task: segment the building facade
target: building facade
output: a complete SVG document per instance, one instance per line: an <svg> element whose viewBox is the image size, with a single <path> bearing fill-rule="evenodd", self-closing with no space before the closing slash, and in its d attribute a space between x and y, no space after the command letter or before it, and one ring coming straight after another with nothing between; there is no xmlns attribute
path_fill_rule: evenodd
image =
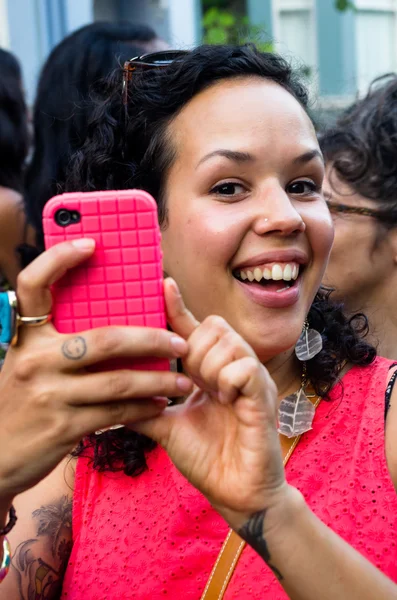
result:
<svg viewBox="0 0 397 600"><path fill-rule="evenodd" d="M260 27L273 42L275 50L304 66L313 90L319 95L323 103L337 106L346 104L358 93L364 93L373 78L387 72L397 71L397 0L354 0L355 9L340 13L335 8L335 0L245 0L246 12L252 24ZM109 20L128 19L150 24L165 39L174 47L190 47L201 41L201 0L0 0L0 45L11 49L22 61L28 100L32 100L39 70L51 48L70 32L81 26L96 20Z"/></svg>
<svg viewBox="0 0 397 600"><path fill-rule="evenodd" d="M297 58L308 67L313 76L313 84L322 100L331 104L345 104L358 93L364 94L372 80L382 74L397 71L397 0L353 0L355 9L342 12L336 10L334 0L247 0L251 22L258 23L263 22L267 24L270 37L274 40L275 49L283 54Z"/></svg>

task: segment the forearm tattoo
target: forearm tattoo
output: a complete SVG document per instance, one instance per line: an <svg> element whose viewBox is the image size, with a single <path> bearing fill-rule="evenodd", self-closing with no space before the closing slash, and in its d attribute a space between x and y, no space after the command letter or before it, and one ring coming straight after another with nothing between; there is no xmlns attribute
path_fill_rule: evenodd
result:
<svg viewBox="0 0 397 600"><path fill-rule="evenodd" d="M19 600L55 600L60 597L63 579L72 547L72 502L67 496L63 496L58 502L50 505L44 506L32 513L34 519L38 522L37 537L25 541L18 546L12 558L12 568L17 578L18 584ZM41 557L45 555L46 561Z"/></svg>
<svg viewBox="0 0 397 600"><path fill-rule="evenodd" d="M84 357L87 351L87 346L84 337L80 336L76 336L76 337L66 340L62 346L62 352L65 358L72 360L79 360Z"/></svg>
<svg viewBox="0 0 397 600"><path fill-rule="evenodd" d="M283 576L275 566L271 564L271 556L265 539L263 536L263 525L266 513L266 509L252 515L250 519L242 526L238 533L262 558L273 572L276 577L279 581L283 580Z"/></svg>

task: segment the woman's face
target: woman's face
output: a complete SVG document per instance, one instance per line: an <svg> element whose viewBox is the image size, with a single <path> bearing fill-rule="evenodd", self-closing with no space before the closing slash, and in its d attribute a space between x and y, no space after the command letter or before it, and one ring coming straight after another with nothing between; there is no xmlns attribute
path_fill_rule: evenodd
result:
<svg viewBox="0 0 397 600"><path fill-rule="evenodd" d="M389 243L391 235L373 218L365 215L342 213L333 213L335 233L335 240L324 279L324 284L335 289L331 298L340 301L344 301L348 309L352 311L366 310L383 306L385 287L390 285L390 278L394 271L394 253ZM326 169L326 177L324 183L324 192L333 204L341 204L349 206L375 210L379 208L379 204L356 193L347 183L340 179L331 162Z"/></svg>
<svg viewBox="0 0 397 600"><path fill-rule="evenodd" d="M304 320L321 281L333 238L331 219L321 191L324 173L323 162L311 122L297 101L279 85L260 78L251 77L219 82L196 96L186 105L170 126L171 139L177 153L167 179L165 194L168 211L168 221L163 233L164 268L178 283L187 306L200 321L209 315L221 315L249 342L263 362L292 347L300 334Z"/></svg>

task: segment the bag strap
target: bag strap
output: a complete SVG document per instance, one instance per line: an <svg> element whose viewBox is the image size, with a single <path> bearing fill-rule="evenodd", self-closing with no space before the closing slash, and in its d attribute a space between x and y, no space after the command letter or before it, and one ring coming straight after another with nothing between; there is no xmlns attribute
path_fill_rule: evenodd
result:
<svg viewBox="0 0 397 600"><path fill-rule="evenodd" d="M222 600L226 590L246 543L233 529L230 529L220 551L200 600ZM279 435L284 467L285 467L288 461L296 447L302 435L292 438L288 438L282 435ZM321 399L321 398L314 395L307 398L314 404L316 409Z"/></svg>

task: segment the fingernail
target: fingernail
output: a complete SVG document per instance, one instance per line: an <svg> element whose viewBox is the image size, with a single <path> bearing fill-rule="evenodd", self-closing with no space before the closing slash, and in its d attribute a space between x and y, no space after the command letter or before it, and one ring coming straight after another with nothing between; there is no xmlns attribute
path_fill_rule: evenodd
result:
<svg viewBox="0 0 397 600"><path fill-rule="evenodd" d="M179 297L181 296L179 288L176 282L173 278L168 278L168 280L171 285L173 292L175 296Z"/></svg>
<svg viewBox="0 0 397 600"><path fill-rule="evenodd" d="M188 348L187 342L181 338L176 336L172 336L170 340L171 345L174 351L176 356L181 356L185 354L187 352Z"/></svg>
<svg viewBox="0 0 397 600"><path fill-rule="evenodd" d="M95 240L91 238L79 238L81 239L76 239L71 242L73 246L79 249L85 250L92 249L95 247Z"/></svg>
<svg viewBox="0 0 397 600"><path fill-rule="evenodd" d="M181 376L177 378L176 382L179 389L184 392L188 392L191 390L192 386L192 382L188 378Z"/></svg>

